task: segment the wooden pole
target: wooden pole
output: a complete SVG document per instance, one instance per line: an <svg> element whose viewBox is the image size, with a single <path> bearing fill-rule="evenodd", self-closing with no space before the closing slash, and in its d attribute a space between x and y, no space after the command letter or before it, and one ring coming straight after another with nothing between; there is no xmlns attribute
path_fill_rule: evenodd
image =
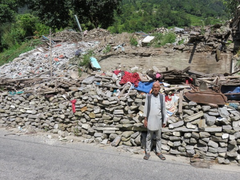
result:
<svg viewBox="0 0 240 180"><path fill-rule="evenodd" d="M82 31L82 29L78 19L77 15L74 15L75 18L80 31L81 33Z"/></svg>
<svg viewBox="0 0 240 180"><path fill-rule="evenodd" d="M180 119L183 119L183 113L182 109L183 103L182 105L183 101L182 103L183 99L183 91L184 90L180 91L179 98L179 104L178 111L180 115Z"/></svg>
<svg viewBox="0 0 240 180"><path fill-rule="evenodd" d="M51 68L50 75L52 79L52 68L53 70L52 65L52 41L51 32L51 28L50 31L50 66Z"/></svg>

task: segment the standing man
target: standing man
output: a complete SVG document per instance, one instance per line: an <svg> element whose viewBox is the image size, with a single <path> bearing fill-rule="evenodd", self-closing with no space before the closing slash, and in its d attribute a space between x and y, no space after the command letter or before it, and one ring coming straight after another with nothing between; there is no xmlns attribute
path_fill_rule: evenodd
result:
<svg viewBox="0 0 240 180"><path fill-rule="evenodd" d="M162 127L165 127L166 123L166 115L165 100L165 96L159 94L160 89L160 85L158 81L157 81L153 83L152 92L152 94L148 94L145 101L144 114L145 118L144 122L144 126L147 127L148 131L146 139L146 147L144 159L147 160L149 159L152 145L152 141L154 133L155 133L156 137L156 154L161 160L165 160L166 159L161 152L161 133ZM162 98L159 97L162 96Z"/></svg>

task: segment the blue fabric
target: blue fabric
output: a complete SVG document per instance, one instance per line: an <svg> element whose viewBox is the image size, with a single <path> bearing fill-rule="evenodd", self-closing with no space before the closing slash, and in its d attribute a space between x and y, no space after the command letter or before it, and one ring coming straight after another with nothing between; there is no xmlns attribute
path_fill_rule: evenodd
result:
<svg viewBox="0 0 240 180"><path fill-rule="evenodd" d="M227 93L231 94L226 96L228 97L227 98L230 100L238 100L240 98L238 94L236 93L240 93L240 87L237 87L232 90L234 91L228 91Z"/></svg>
<svg viewBox="0 0 240 180"><path fill-rule="evenodd" d="M154 82L141 82L141 80L138 84L138 87L135 87L136 90L144 92L149 93L152 88Z"/></svg>
<svg viewBox="0 0 240 180"><path fill-rule="evenodd" d="M240 93L240 87L236 87L231 93Z"/></svg>

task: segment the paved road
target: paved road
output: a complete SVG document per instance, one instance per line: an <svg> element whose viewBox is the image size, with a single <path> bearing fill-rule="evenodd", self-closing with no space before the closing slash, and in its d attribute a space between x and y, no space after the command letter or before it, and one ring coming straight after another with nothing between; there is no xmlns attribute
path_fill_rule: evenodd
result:
<svg viewBox="0 0 240 180"><path fill-rule="evenodd" d="M142 159L142 155L132 155L131 153L121 151L116 148L82 143L64 143L51 139L47 139L46 136L26 135L17 136L15 135L9 135L5 136L8 132L0 128L0 180L96 180L144 180L148 179L187 180L236 180L240 179L240 168L236 165L232 167L228 165L208 169L202 168L196 168L183 161L167 156L167 161L162 161L152 154L152 155L148 161Z"/></svg>

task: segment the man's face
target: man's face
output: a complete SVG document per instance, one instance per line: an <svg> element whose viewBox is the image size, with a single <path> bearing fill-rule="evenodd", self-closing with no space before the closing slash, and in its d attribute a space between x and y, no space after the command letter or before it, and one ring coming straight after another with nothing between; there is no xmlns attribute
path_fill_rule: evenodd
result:
<svg viewBox="0 0 240 180"><path fill-rule="evenodd" d="M152 93L156 96L158 95L160 90L160 86L158 85L153 85L152 89Z"/></svg>

